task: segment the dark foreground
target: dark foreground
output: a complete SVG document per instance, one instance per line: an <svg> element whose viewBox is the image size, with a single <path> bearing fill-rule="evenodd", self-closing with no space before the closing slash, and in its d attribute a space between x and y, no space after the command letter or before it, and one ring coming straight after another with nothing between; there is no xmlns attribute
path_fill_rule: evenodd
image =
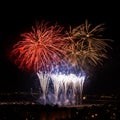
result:
<svg viewBox="0 0 120 120"><path fill-rule="evenodd" d="M120 120L120 95L116 97L116 96L93 96L86 96L86 98L81 105L76 105L64 106L60 106L62 107L55 105L54 106L48 105L41 105L38 103L36 103L32 98L30 101L31 96L27 96L27 94L21 94L23 95L17 93L15 94L9 94L5 95L1 94L0 97L0 120Z"/></svg>
<svg viewBox="0 0 120 120"><path fill-rule="evenodd" d="M10 103L5 102L1 102L0 105L0 120L120 120L120 116L119 118L120 112L119 101L113 102L114 101L110 102L106 102L103 104L85 104L74 106L64 106L64 107L45 105L41 105L31 102L8 102Z"/></svg>

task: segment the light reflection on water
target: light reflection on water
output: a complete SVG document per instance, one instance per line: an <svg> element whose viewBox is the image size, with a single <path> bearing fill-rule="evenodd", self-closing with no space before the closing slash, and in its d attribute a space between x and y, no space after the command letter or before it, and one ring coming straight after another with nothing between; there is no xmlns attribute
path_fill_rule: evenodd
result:
<svg viewBox="0 0 120 120"><path fill-rule="evenodd" d="M119 106L119 102L116 101L118 100L113 100L113 98L112 98L108 100L101 100L101 104L99 99L96 103L95 100L95 98L91 103L91 104L86 103L79 105L67 106L63 106L61 107L56 105L52 106L48 105L41 105L37 103L29 101L22 101L18 102L14 101L10 102L1 101L0 104L0 120L77 120L82 119L86 120L89 119L93 119L90 117L97 117L94 119L108 119L111 117L116 119L114 120L117 120L117 116L119 116L120 112ZM106 118L102 118L103 115ZM89 101L90 103L90 100ZM112 113L114 114L111 114Z"/></svg>
<svg viewBox="0 0 120 120"><path fill-rule="evenodd" d="M63 106L65 107L54 106L46 105L46 106L35 104L31 104L28 102L25 104L19 104L15 103L7 104L1 104L0 102L0 120L77 120L82 119L86 120L89 119L93 119L90 117L96 117L95 119L102 119L102 115L103 116L107 114L108 119L109 118L111 114L110 114L108 114L108 111L109 109L109 113L110 113L113 112L117 119L117 114L120 114L120 112L116 105L116 103L110 104L112 103L106 104L86 104L74 106ZM115 110L117 111L114 111Z"/></svg>

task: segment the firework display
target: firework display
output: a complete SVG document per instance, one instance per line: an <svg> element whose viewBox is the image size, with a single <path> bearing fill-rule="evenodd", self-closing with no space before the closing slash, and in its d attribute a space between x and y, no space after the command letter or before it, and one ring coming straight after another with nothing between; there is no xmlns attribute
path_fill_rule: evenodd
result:
<svg viewBox="0 0 120 120"><path fill-rule="evenodd" d="M18 65L19 68L24 70L36 72L37 75L40 83L41 88L43 93L39 99L39 101L44 100L44 104L48 103L57 104L75 104L76 102L75 100L78 95L80 99L78 99L81 103L82 99L82 94L84 82L86 78L86 71L95 66L99 63L102 64L103 59L107 58L107 48L112 48L108 45L108 41L112 41L109 39L103 39L101 34L100 33L104 31L104 24L101 24L94 27L91 27L91 23L90 25L86 19L85 23L73 28L72 30L71 26L69 31L65 30L64 27L59 26L58 24L52 25L51 26L46 22L37 23L35 27L33 25L31 33L29 32L21 34L22 38L21 41L17 42L13 47L10 54L10 58L12 58L13 62ZM49 88L50 84L50 81L52 81L54 92L50 92Z"/></svg>

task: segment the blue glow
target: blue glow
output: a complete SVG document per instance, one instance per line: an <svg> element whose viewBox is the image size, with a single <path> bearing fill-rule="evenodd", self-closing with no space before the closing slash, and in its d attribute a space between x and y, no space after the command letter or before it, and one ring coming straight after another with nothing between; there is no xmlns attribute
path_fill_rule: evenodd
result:
<svg viewBox="0 0 120 120"><path fill-rule="evenodd" d="M41 71L37 72L37 76L38 76L42 91L42 93L40 97L37 101L42 104L48 104L57 105L55 104L61 105L65 105L76 104L76 102L75 100L78 95L80 97L79 102L82 102L82 94L84 81L86 77L85 71L76 69L76 67L72 67L70 64L69 68L64 65L60 65L62 66L54 66L52 69L51 73L46 73Z"/></svg>

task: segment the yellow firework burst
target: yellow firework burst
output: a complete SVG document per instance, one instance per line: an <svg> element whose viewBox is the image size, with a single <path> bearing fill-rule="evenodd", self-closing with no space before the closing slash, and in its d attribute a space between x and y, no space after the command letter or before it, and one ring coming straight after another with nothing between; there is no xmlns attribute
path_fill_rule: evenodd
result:
<svg viewBox="0 0 120 120"><path fill-rule="evenodd" d="M90 65L95 66L99 63L102 64L103 58L107 58L107 48L111 48L110 47L107 41L112 41L109 39L103 39L101 34L100 33L104 31L105 27L104 28L104 24L100 24L94 27L91 26L91 23L90 25L86 19L85 24L82 24L72 29L71 30L71 26L69 32L67 32L68 37L67 38L69 42L68 47L67 45L68 50L67 55L68 53L68 58L69 62L70 62L74 65L76 65L82 67L86 67Z"/></svg>

